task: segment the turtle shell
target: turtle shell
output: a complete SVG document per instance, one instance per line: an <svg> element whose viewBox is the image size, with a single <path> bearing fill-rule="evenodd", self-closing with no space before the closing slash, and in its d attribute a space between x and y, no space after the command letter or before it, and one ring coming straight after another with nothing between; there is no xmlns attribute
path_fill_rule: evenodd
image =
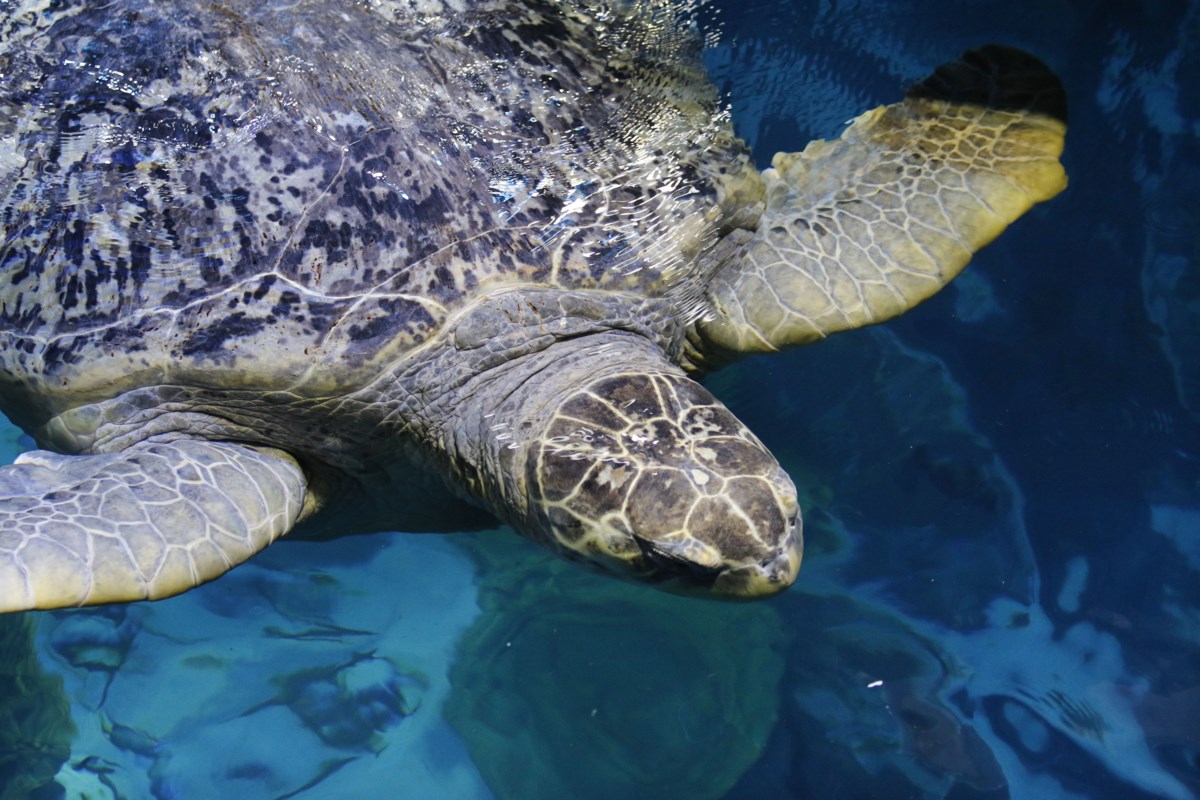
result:
<svg viewBox="0 0 1200 800"><path fill-rule="evenodd" d="M719 199L713 175L744 159L698 66L696 39L677 18L545 2L147 2L6 4L0 16L0 359L6 411L30 428L65 410L150 384L285 391L308 397L345 394L432 341L448 319L482 293L510 284L621 291L639 296L689 292L697 256L716 236Z"/></svg>

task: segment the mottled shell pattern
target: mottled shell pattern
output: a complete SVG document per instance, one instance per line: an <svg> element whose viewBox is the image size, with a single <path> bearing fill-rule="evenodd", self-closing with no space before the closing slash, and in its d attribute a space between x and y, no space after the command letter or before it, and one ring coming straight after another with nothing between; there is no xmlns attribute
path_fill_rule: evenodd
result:
<svg viewBox="0 0 1200 800"><path fill-rule="evenodd" d="M732 135L696 59L679 57L698 44L674 11L661 10L662 25L627 26L617 6L582 2L563 15L560 4L490 0L227 2L127 3L118 11L97 3L24 0L0 8L6 51L0 54L0 217L5 229L0 268L0 374L11 383L14 419L32 429L61 411L147 384L285 391L311 397L345 394L426 343L469 301L505 283L610 290L645 296L676 295L684 312L694 305L696 256L721 234L722 173L745 170L746 156Z"/></svg>

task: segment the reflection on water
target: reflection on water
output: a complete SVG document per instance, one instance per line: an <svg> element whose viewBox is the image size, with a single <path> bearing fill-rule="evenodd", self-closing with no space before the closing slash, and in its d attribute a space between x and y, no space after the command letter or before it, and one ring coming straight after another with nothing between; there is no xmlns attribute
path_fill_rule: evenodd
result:
<svg viewBox="0 0 1200 800"><path fill-rule="evenodd" d="M1018 225L976 259L974 275L887 328L845 334L811 349L745 361L712 376L708 383L775 452L799 486L807 517L806 565L789 592L760 604L722 605L672 597L577 571L503 531L460 537L382 535L278 547L217 582L165 603L6 618L0 738L30 759L0 761L7 798L19 796L71 747L48 797L482 797L585 796L784 798L1190 798L1200 794L1200 247L1198 243L1200 88L1182 77L1200 73L1200 12L1195 4L1161 3L1146 12L1081 2L935 5L892 0L830 4L757 1L720 8L705 56L740 131L763 157L836 132L841 123L964 48L992 40L1036 51L1065 79L1071 103L1068 192ZM507 182L495 189L515 203L523 187ZM6 456L16 453L16 435L5 428Z"/></svg>

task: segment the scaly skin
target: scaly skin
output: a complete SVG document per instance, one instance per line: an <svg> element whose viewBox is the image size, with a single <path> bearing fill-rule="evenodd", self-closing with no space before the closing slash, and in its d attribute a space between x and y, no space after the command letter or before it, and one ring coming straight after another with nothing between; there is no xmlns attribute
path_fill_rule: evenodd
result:
<svg viewBox="0 0 1200 800"><path fill-rule="evenodd" d="M779 153L763 176L766 207L753 232L738 229L718 248L729 259L707 288L713 312L697 326L707 348L739 353L768 351L813 342L833 333L887 320L918 304L949 283L978 251L1035 204L1054 197L1066 187L1066 176L1060 161L1066 127L1061 88L1045 66L1020 51L993 46L968 54L910 90L908 100L864 113L837 140L812 142L802 153Z"/></svg>
<svg viewBox="0 0 1200 800"><path fill-rule="evenodd" d="M168 597L219 575L242 562L293 527L305 504L305 482L299 466L287 454L225 443L183 440L166 443L143 444L112 455L76 459L38 450L21 455L15 465L0 470L0 609L45 608Z"/></svg>
<svg viewBox="0 0 1200 800"><path fill-rule="evenodd" d="M727 595L754 596L774 593L791 584L800 565L801 541L795 488L778 463L744 425L699 384L673 370L635 363L590 372L580 388L556 407L544 431L528 447L526 466L533 511L542 528L551 530L559 547L587 558L611 560L635 575L660 580L680 579Z"/></svg>

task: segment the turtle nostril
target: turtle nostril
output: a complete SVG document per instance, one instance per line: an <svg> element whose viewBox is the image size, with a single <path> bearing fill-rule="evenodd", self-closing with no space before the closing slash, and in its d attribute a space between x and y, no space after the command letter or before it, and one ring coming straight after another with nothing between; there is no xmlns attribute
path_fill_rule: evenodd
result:
<svg viewBox="0 0 1200 800"><path fill-rule="evenodd" d="M767 580L772 583L779 583L789 577L790 569L787 560L782 558L776 558L773 562L769 562L763 565L764 574Z"/></svg>

